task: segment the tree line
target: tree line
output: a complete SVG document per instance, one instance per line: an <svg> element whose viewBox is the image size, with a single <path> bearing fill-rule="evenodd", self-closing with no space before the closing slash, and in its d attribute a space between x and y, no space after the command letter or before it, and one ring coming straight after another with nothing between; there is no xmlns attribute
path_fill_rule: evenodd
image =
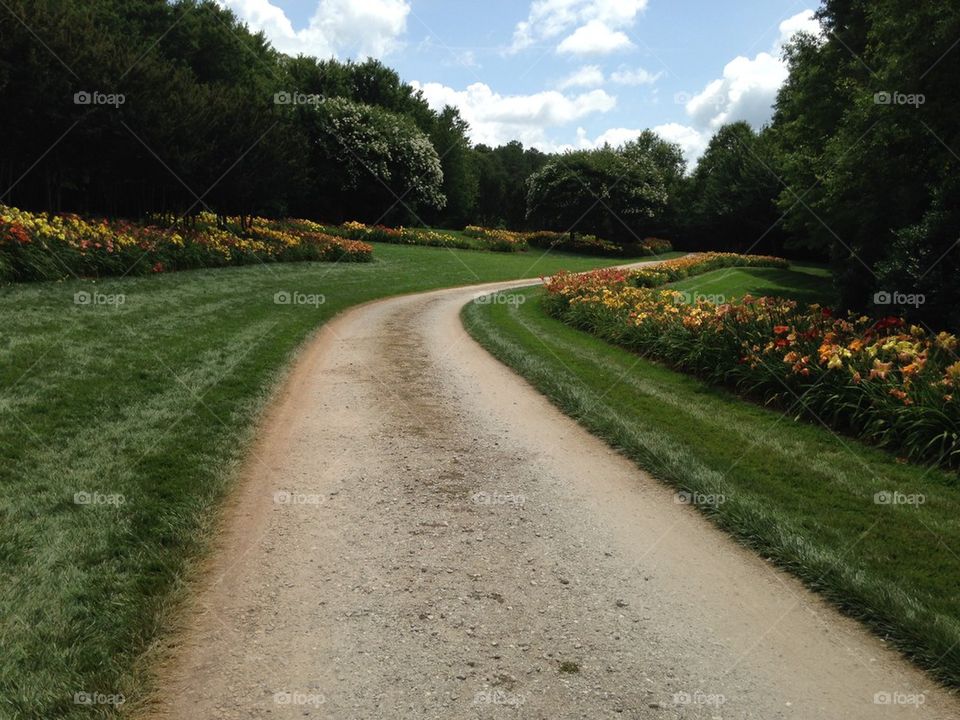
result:
<svg viewBox="0 0 960 720"><path fill-rule="evenodd" d="M472 222L521 228L526 216L525 179L547 161L543 153L514 142L498 148L470 145L467 125L454 107L432 110L421 93L402 81L397 73L376 60L357 62L287 56L275 50L261 33L253 33L229 10L210 0L9 0L0 11L0 96L7 111L0 118L0 202L30 209L132 217L167 216L185 221L203 210L240 217L293 215L330 221L351 219L388 224L423 224L460 227Z"/></svg>
<svg viewBox="0 0 960 720"><path fill-rule="evenodd" d="M923 307L907 308L914 315L960 326L960 286L952 282L960 262L959 93L954 79L960 74L960 6L931 0L825 0L818 12L822 35L799 35L784 49L790 76L778 94L773 120L759 131L737 122L719 128L694 169L688 167L678 146L647 132L622 146L549 154L512 142L497 148L469 143L469 128L455 107L432 110L422 94L377 60L357 62L286 56L212 0L7 0L0 12L0 95L6 112L0 116L0 202L32 209L185 220L204 209L224 216L293 215L322 220L455 227L476 224L522 229L576 230L625 243L653 235L670 238L678 247L811 256L831 261L845 307L866 309L885 293L924 296Z"/></svg>

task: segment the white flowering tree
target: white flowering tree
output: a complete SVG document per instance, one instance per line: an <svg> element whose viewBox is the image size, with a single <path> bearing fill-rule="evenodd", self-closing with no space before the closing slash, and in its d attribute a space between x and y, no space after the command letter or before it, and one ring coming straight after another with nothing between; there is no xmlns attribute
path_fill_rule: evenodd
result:
<svg viewBox="0 0 960 720"><path fill-rule="evenodd" d="M389 112L378 107L357 103L341 98L323 100L317 107L314 137L317 159L314 165L317 185L323 195L319 202L331 219L352 218L368 221L417 222L418 211L423 208L442 209L446 203L440 159L428 136L418 129L410 118Z"/></svg>

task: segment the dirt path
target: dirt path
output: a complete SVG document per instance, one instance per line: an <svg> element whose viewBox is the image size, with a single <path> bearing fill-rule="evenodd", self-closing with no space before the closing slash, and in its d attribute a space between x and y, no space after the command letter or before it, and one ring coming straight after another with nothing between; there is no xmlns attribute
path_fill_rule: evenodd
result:
<svg viewBox="0 0 960 720"><path fill-rule="evenodd" d="M574 424L473 342L459 324L458 311L477 289L459 289L387 300L354 309L329 324L303 355L264 426L254 460L230 507L210 572L168 666L152 717L169 718L544 718L957 718L960 704L853 622L841 617L789 577L742 549L661 486Z"/></svg>

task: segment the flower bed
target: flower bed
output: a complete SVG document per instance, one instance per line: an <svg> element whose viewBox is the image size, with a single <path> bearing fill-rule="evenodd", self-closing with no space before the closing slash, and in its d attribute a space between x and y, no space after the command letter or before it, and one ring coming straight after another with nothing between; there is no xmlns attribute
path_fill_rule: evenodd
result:
<svg viewBox="0 0 960 720"><path fill-rule="evenodd" d="M712 253L692 254L659 263L654 266L638 269L630 273L629 283L636 287L655 287L680 280L690 276L703 274L711 271L728 267L764 267L786 269L790 265L785 259L768 256L752 255L742 255L734 253Z"/></svg>
<svg viewBox="0 0 960 720"><path fill-rule="evenodd" d="M625 248L592 235L577 233L562 233L550 231L535 231L524 234L525 239L530 246L545 249L555 249L584 254L589 254L605 256L618 256L626 254Z"/></svg>
<svg viewBox="0 0 960 720"><path fill-rule="evenodd" d="M463 234L482 241L487 245L490 250L504 252L513 252L524 251L528 249L527 240L525 234L501 229L494 229L477 226L468 226L464 229Z"/></svg>
<svg viewBox="0 0 960 720"><path fill-rule="evenodd" d="M591 235L564 233L549 231L522 232L468 225L459 236L429 229L393 228L380 225L370 226L352 220L330 231L354 239L367 241L487 250L498 252L523 252L533 247L543 249L558 249L576 253L606 256L623 256L634 250L637 254L654 255L673 250L669 241L649 238L629 250Z"/></svg>
<svg viewBox="0 0 960 720"><path fill-rule="evenodd" d="M781 266L776 258L695 256L636 271L607 270L578 275L559 274L546 282L548 313L612 342L656 358L717 383L730 385L750 396L788 408L791 412L888 448L910 458L955 467L960 463L960 412L955 394L960 378L956 337L948 333L933 334L893 316L877 320L862 316L835 317L830 310L781 298L747 296L736 302L716 305L704 301L688 304L684 293L649 286L715 268L717 262L754 266Z"/></svg>
<svg viewBox="0 0 960 720"><path fill-rule="evenodd" d="M367 242L383 242L387 243L468 249L474 247L469 241L443 232L428 229L406 228L402 227L392 228L381 225L369 226L353 220L340 226L337 230L346 237Z"/></svg>
<svg viewBox="0 0 960 720"><path fill-rule="evenodd" d="M560 233L549 231L537 231L525 234L528 244L533 247L565 250L578 253L609 256L638 255L654 256L672 251L673 247L669 241L657 238L649 237L638 243L625 247L606 241L595 236L578 233Z"/></svg>
<svg viewBox="0 0 960 720"><path fill-rule="evenodd" d="M509 245L508 249L526 249L530 247L562 250L576 253L606 256L621 256L633 253L644 255L655 255L672 251L672 246L669 241L656 238L648 238L635 245L624 247L589 234L551 231L543 230L528 232L517 232L491 229L469 225L463 232L473 237L492 239Z"/></svg>
<svg viewBox="0 0 960 720"><path fill-rule="evenodd" d="M238 222L228 221L226 228L218 227L214 216L203 213L186 226L166 227L136 224L121 220L85 219L73 214L41 214L0 206L0 280L44 280L59 279L73 275L85 277L132 274L266 262L317 261L367 261L372 259L372 246L327 234L320 225L304 220L270 220L255 217L244 231Z"/></svg>
<svg viewBox="0 0 960 720"><path fill-rule="evenodd" d="M648 254L655 255L661 254L672 251L673 249L672 243L668 240L654 237L647 237L641 242L641 247L648 251Z"/></svg>

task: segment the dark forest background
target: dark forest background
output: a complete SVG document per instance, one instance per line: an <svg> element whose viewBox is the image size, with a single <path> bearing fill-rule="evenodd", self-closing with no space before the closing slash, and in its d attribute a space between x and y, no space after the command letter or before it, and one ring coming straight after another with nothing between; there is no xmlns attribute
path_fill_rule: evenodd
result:
<svg viewBox="0 0 960 720"><path fill-rule="evenodd" d="M960 263L960 83L960 4L931 0L826 0L820 9L821 37L798 35L785 51L791 75L779 93L772 122L758 131L743 122L720 127L696 167L688 168L678 147L648 132L621 147L549 155L515 142L496 148L470 144L467 125L454 107L435 111L397 73L377 61L351 62L285 56L211 0L8 0L0 11L0 203L29 209L139 218L187 219L204 209L220 215L301 216L331 222L346 220L459 228L471 224L518 229L578 230L623 242L656 234L684 247L829 259L846 308L865 308L877 291L925 294L928 302L915 312L948 326L960 326L960 285L954 280Z"/></svg>

